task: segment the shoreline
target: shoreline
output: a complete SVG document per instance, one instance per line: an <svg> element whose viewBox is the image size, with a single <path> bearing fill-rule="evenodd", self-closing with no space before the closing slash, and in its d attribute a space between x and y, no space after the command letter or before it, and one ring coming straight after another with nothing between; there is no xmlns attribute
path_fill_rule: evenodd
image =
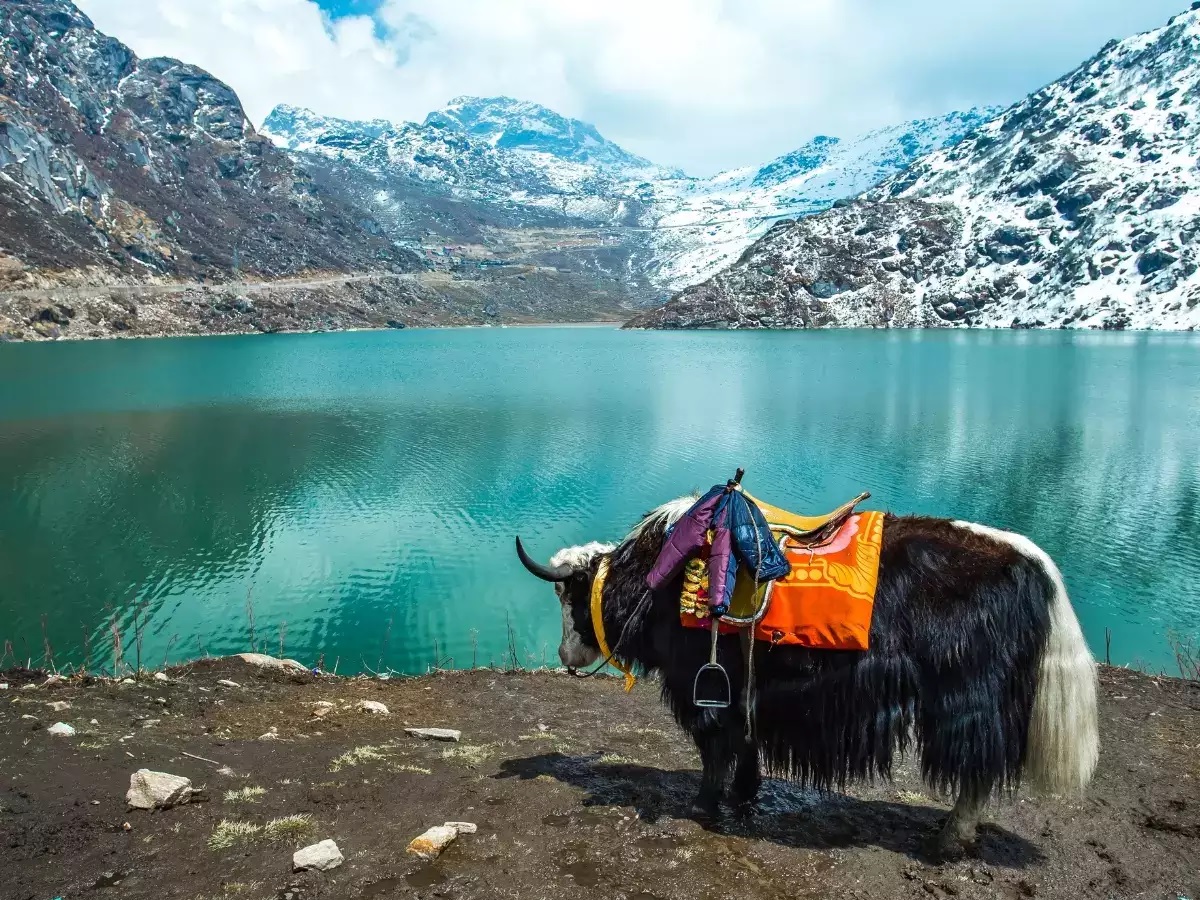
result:
<svg viewBox="0 0 1200 900"><path fill-rule="evenodd" d="M900 760L893 781L853 785L844 794L822 795L769 778L755 818L702 824L690 812L699 766L694 749L661 706L653 683L624 694L618 678L574 679L555 671L469 670L400 678L314 675L301 665L226 657L176 666L137 679L51 678L20 668L0 675L0 830L7 888L14 897L74 897L115 885L122 900L158 900L162 897L246 898L529 897L677 900L724 896L854 898L893 896L907 900L1104 896L1195 896L1200 884L1200 767L1193 748L1200 711L1200 685L1100 666L1101 760L1096 779L1082 798L1054 802L1021 794L989 805L978 856L940 865L923 857L922 841L946 814L948 803L921 784L915 759ZM151 813L125 805L131 775L143 768L187 778L199 793L187 804ZM404 851L411 839L446 820L475 824L431 862ZM293 850L329 839L346 858L332 871L292 872ZM458 741L420 740L405 728L459 729ZM47 730L58 721L72 725L76 734L58 738Z"/></svg>

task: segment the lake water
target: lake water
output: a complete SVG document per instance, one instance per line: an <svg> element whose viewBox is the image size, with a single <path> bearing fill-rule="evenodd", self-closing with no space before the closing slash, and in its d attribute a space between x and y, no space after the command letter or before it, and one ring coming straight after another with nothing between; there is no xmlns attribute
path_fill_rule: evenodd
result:
<svg viewBox="0 0 1200 900"><path fill-rule="evenodd" d="M1112 659L1174 671L1167 634L1200 636L1200 339L1187 335L954 331L833 331L798 333L625 333L605 328L515 328L127 341L0 346L0 638L20 661L42 659L47 638L57 661L111 666L111 623L121 632L130 664L135 657L134 609L144 618L142 658L150 664L247 649L252 635L264 648L344 672L509 662L509 627L521 665L555 662L560 620L553 592L520 569L511 546L517 532L542 559L564 544L620 537L646 508L747 469L746 486L764 499L802 512L819 512L867 489L874 508L972 519L1029 534L1059 562L1091 643L1102 657L1105 628L1113 629Z"/></svg>

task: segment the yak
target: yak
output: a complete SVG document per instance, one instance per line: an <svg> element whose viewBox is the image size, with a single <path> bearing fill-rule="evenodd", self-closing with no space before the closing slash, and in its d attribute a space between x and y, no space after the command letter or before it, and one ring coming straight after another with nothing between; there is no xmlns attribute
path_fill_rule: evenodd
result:
<svg viewBox="0 0 1200 900"><path fill-rule="evenodd" d="M646 675L658 674L663 701L697 746L703 769L693 814L710 822L718 817L723 797L740 816L752 814L764 771L822 791L841 789L851 780L890 778L895 754L917 751L923 777L934 791L955 796L953 808L925 848L932 856L950 860L977 849L977 824L990 796L1010 794L1023 782L1042 795L1078 794L1089 781L1098 759L1096 667L1054 561L1028 538L977 524L925 517L886 515L868 649L859 651L759 646L753 655L752 730L738 701L723 710L693 705L693 680L710 653L710 632L681 625L678 603L683 577L653 593L645 584L670 528L695 501L685 496L653 510L618 544L595 543L559 550L546 566L532 559L517 538L519 559L530 573L554 585L562 611L561 662L572 671L603 662L590 611L591 584L603 559L609 570L601 595L602 625L614 658ZM746 703L744 644L737 634L719 638L718 659L730 675L733 696Z"/></svg>

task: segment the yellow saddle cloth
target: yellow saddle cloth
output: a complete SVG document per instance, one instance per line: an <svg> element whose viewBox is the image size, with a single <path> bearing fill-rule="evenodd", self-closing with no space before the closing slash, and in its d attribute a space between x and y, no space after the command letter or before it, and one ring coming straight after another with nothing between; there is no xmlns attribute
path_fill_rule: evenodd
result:
<svg viewBox="0 0 1200 900"><path fill-rule="evenodd" d="M756 638L769 643L823 649L867 650L874 598L876 592L884 518L883 512L856 512L823 544L807 546L790 545L786 531L775 532L792 566L789 575L768 584L756 585L751 574L739 570L729 612L720 622L720 630L731 632L743 627L753 627ZM703 558L688 561L680 603L681 621L686 627L711 628L707 598L707 564Z"/></svg>

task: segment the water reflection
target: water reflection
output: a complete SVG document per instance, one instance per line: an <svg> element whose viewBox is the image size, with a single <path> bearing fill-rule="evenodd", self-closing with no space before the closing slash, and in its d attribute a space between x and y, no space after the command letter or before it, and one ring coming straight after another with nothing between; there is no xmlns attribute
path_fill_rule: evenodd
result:
<svg viewBox="0 0 1200 900"><path fill-rule="evenodd" d="M511 626L526 663L556 656L554 597L514 564L510 538L519 531L543 555L566 543L619 536L643 510L746 466L751 488L782 505L815 511L869 488L877 508L968 518L1031 535L1059 561L1095 648L1113 627L1115 659L1167 665L1166 630L1200 631L1200 403L1200 343L1187 337L1037 333L622 334L614 331L511 329L0 348L0 385L21 387L0 397L0 639L13 640L18 656L41 657L42 615L59 660L79 660L85 630L99 649L111 613L131 646L133 608L144 603L144 657L150 661L246 649L252 625L259 643L348 672L382 665L413 672L448 656L458 665L502 660Z"/></svg>

